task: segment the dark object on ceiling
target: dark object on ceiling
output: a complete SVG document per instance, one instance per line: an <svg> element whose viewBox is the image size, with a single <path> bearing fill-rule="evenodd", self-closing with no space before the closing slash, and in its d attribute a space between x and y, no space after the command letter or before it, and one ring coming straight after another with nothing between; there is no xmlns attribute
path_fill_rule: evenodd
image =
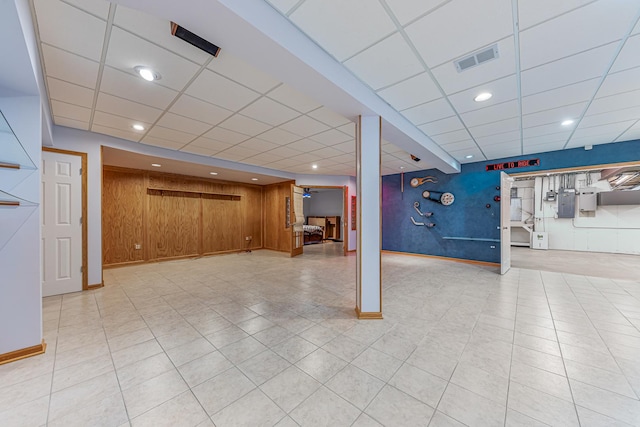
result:
<svg viewBox="0 0 640 427"><path fill-rule="evenodd" d="M171 22L171 34L216 57L217 57L221 49L221 48L206 40L184 28L173 22Z"/></svg>

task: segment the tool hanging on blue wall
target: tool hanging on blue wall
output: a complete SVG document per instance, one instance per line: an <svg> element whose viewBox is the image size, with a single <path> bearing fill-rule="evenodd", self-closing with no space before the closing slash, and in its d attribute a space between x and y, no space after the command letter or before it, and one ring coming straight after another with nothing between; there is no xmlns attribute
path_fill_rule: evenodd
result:
<svg viewBox="0 0 640 427"><path fill-rule="evenodd" d="M451 205L456 200L453 194L449 192L438 192L426 190L422 194L423 198L439 203L445 206Z"/></svg>

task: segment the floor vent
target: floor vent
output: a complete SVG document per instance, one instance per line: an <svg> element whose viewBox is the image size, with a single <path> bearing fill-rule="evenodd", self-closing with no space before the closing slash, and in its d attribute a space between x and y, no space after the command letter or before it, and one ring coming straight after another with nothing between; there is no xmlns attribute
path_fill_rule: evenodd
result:
<svg viewBox="0 0 640 427"><path fill-rule="evenodd" d="M497 44L490 47L474 53L468 56L455 61L454 63L458 72L461 72L479 65L499 57Z"/></svg>

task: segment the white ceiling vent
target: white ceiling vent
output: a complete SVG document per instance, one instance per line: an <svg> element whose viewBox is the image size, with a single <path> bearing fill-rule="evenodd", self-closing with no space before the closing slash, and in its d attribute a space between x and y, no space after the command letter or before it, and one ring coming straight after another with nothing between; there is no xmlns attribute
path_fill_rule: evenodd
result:
<svg viewBox="0 0 640 427"><path fill-rule="evenodd" d="M473 67L477 66L494 59L498 58L499 56L497 44L490 47L474 53L468 56L455 61L454 63L458 72L461 72Z"/></svg>

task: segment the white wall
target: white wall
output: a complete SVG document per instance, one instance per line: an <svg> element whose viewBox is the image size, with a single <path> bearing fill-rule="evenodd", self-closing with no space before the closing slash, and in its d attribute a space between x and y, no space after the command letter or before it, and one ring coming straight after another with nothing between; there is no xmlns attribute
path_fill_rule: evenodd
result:
<svg viewBox="0 0 640 427"><path fill-rule="evenodd" d="M23 207L0 208L0 227L11 227L12 236L8 239L0 251L0 355L5 353L41 344L42 338L42 323L41 268L40 206ZM24 148L37 168L41 167L41 111L40 98L36 96L0 98L0 108ZM0 169L0 189L12 195L39 205L41 184L39 170L18 170Z"/></svg>
<svg viewBox="0 0 640 427"><path fill-rule="evenodd" d="M549 177L537 178L535 199L536 207L536 231L547 231L549 235L549 249L632 254L640 254L640 205L614 206L598 206L594 214L579 213L579 197L576 197L576 211L575 218L557 218L557 202L551 202L543 201L540 209L540 190L544 196L550 187ZM599 191L609 191L609 184L605 181L598 181L600 173L592 173L592 182L591 187L596 187ZM578 192L587 185L585 174L577 174L576 179L576 188Z"/></svg>

